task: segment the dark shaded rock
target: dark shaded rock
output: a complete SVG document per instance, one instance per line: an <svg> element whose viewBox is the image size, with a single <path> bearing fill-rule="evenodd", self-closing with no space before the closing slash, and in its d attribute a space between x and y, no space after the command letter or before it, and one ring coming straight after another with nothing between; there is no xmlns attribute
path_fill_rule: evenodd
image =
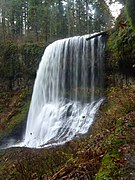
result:
<svg viewBox="0 0 135 180"><path fill-rule="evenodd" d="M0 140L0 148L6 148L10 145L17 144L15 143L22 141L23 139L23 135L24 137L27 122L27 118L28 112L26 116L24 119L20 124L16 125L12 131L12 132L5 136Z"/></svg>

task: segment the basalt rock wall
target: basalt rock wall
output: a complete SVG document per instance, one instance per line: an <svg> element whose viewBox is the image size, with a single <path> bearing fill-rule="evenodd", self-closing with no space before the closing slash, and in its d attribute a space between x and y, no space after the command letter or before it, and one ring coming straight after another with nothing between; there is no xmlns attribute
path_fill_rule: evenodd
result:
<svg viewBox="0 0 135 180"><path fill-rule="evenodd" d="M0 44L0 89L6 91L19 89L23 88L27 86L31 87L33 84L35 78L38 65L41 59L41 57L45 48L45 45L43 44L28 44L20 45L12 43L3 43L5 44Z"/></svg>
<svg viewBox="0 0 135 180"><path fill-rule="evenodd" d="M105 63L105 78L106 86L122 86L135 83L135 32L127 25L124 29L118 28L112 29L112 31L110 31L110 33L106 42Z"/></svg>

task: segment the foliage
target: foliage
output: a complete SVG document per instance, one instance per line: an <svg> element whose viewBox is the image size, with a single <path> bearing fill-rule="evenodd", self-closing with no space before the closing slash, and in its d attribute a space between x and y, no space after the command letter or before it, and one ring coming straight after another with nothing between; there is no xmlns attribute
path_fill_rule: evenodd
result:
<svg viewBox="0 0 135 180"><path fill-rule="evenodd" d="M39 44L41 43L35 44L28 43L23 45L23 44L19 46L14 43L5 43L0 45L0 48L4 50L2 51L0 51L0 64L1 62L0 71L1 71L0 76L1 81L3 85L2 90L6 89L4 90L10 89L10 90L14 89L21 88L31 83L28 81L35 79L36 72L44 50L45 46L44 44Z"/></svg>
<svg viewBox="0 0 135 180"><path fill-rule="evenodd" d="M36 72L40 61L45 48L44 44L25 44L21 46L20 47L20 54L22 62L22 72L24 76L25 74L25 79L29 80L30 79L35 79L36 75Z"/></svg>
<svg viewBox="0 0 135 180"><path fill-rule="evenodd" d="M0 94L2 105L1 103L0 112L0 124L1 122L0 131L0 140L5 136L11 133L15 127L21 123L26 117L29 107L30 102L29 97L29 93L27 89L20 89L22 90L15 91L9 94L5 93L4 92Z"/></svg>
<svg viewBox="0 0 135 180"><path fill-rule="evenodd" d="M120 71L126 74L134 74L134 63L135 65L134 56L135 38L135 33L127 22L123 28L120 26L119 25L120 22L126 22L127 18L124 10L122 13L117 19L115 27L110 31L109 38L107 42L106 51L107 49L107 53L108 59L107 57L108 63L108 65L106 62L107 67L105 68L111 72L116 72Z"/></svg>
<svg viewBox="0 0 135 180"><path fill-rule="evenodd" d="M1 49L3 49L3 51L1 53L1 65L0 69L1 73L0 77L4 79L10 79L10 81L16 77L14 76L19 74L16 71L20 69L20 67L19 69L20 65L18 59L18 55L17 53L18 49L16 45L15 44L11 44L9 43L7 44L3 47L2 43L1 45ZM11 87L8 87L12 89L12 86L11 83L9 86Z"/></svg>
<svg viewBox="0 0 135 180"><path fill-rule="evenodd" d="M131 159L135 157L134 148L134 136L135 103L135 86L127 86L122 88L111 87L106 93L107 98L100 110L96 120L92 126L87 137L83 137L67 143L63 146L47 149L42 149L38 150L25 148L19 148L4 150L0 150L0 176L4 179L66 179L70 179L74 178L79 179L127 179L133 179L132 174L134 168ZM12 43L1 45L4 55L1 51L0 62L4 65L0 67L1 77L5 82L5 79L16 78L17 73L26 80L31 79L35 74L35 70L44 49L44 45L32 44L28 43L17 46ZM28 89L22 90L21 89L17 89L12 93L1 92L0 104L1 136L5 133L10 132L16 124L20 123L24 117L28 109L29 101L27 98ZM133 59L135 34L129 26L124 29L116 28L111 33L107 47L110 57L110 70L117 70L120 66L121 60L126 67L132 71L134 63ZM75 19L78 27L76 32L73 21L74 13L74 8L81 13L79 17L83 18L83 2L77 1L77 7L74 7L71 0L67 2L72 4L72 8L63 5L64 9L64 13L63 11L61 1L55 3L52 0L51 3L54 3L51 10L54 14L53 25L54 29L49 31L49 36L48 33L48 25L45 33L47 36L46 38L50 37L59 36L63 25L57 22L57 29L55 25L57 6L59 6L59 10L57 13L63 14L63 21L64 21L69 23L72 18L72 23L65 32L70 34L73 33L82 33L84 29L78 29L80 22L82 27L85 21L82 21L77 15ZM32 23L37 21L32 16L29 20L31 24L27 33L35 33L40 24L38 20L36 25ZM31 17L34 8L34 12L38 10L34 7L38 4L39 8L42 8L39 3L44 1L29 1L31 4ZM46 5L45 0L44 2L47 8L44 7L46 11L46 15L51 15L48 13L49 7L49 1ZM40 31L36 36L39 38ZM42 22L48 24L48 18L46 22ZM14 70L13 66L14 64L16 67ZM69 13L65 14L65 10ZM5 74L8 70L9 74ZM89 27L89 22L86 26ZM39 15L40 11L36 14ZM30 38L29 41L33 41ZM130 56L132 58L126 58Z"/></svg>
<svg viewBox="0 0 135 180"><path fill-rule="evenodd" d="M1 177L5 178L24 179L44 179L46 178L55 180L64 178L67 179L75 178L90 179L115 179L127 177L132 177L132 172L135 166L129 160L135 156L133 149L134 143L134 134L135 102L134 103L135 95L135 86L127 86L122 89L113 87L107 91L107 95L108 99L100 109L98 118L93 125L90 131L90 135L67 143L63 146L47 149L38 149L40 150L33 149L21 148L5 150L1 151L0 158L1 158L0 167L1 171L0 172ZM131 151L131 155L129 154Z"/></svg>
<svg viewBox="0 0 135 180"><path fill-rule="evenodd" d="M111 111L106 111L106 117L103 122L107 122L107 119L113 119L108 127L110 126L113 129L107 129L108 133L106 137L103 142L103 146L107 149L107 153L102 160L102 163L99 171L96 176L96 179L104 178L107 179L116 179L126 177L129 173L131 167L131 171L133 171L133 168L132 163L130 163L132 155L135 156L135 154L130 154L129 153L133 151L134 141L133 143L134 135L134 126L135 110L135 104L132 99L133 97L134 99L134 90L135 90L134 86L128 86L130 87L125 87L122 91L113 88L110 92L111 96L110 96L112 100L109 108L107 109ZM130 124L132 124L133 122L133 127L132 125L130 129ZM127 96L126 93L130 93ZM102 125L104 126L102 120ZM110 130L110 135L109 133Z"/></svg>
<svg viewBox="0 0 135 180"><path fill-rule="evenodd" d="M97 175L96 176L95 180L105 179L109 179L112 180L118 176L119 175L115 172L118 172L118 170L115 165L115 163L114 163L110 154L106 154L102 160L102 161L101 167Z"/></svg>
<svg viewBox="0 0 135 180"><path fill-rule="evenodd" d="M105 0L90 0L92 1L84 0L63 0L65 1L59 0L48 1L40 0L41 1L33 0L9 0L11 1L5 0L1 0L0 8L2 15L2 22L0 22L0 40L6 41L9 40L17 42L27 42L30 40L33 42L37 41L44 42L51 42L55 40L55 39L67 37L69 36L80 35L97 31L100 31L105 29L111 27L112 23L112 17L108 7Z"/></svg>
<svg viewBox="0 0 135 180"><path fill-rule="evenodd" d="M133 0L127 0L126 3L126 8L128 16L128 18L132 28L135 29L135 1Z"/></svg>

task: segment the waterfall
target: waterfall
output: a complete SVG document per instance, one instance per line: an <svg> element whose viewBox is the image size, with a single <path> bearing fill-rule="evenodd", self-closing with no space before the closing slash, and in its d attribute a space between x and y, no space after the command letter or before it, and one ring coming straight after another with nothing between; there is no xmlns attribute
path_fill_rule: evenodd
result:
<svg viewBox="0 0 135 180"><path fill-rule="evenodd" d="M41 61L38 69L33 91L31 103L28 115L26 131L24 140L23 145L29 147L33 147L37 148L50 146L62 144L80 135L88 132L89 128L93 121L96 112L103 100L102 98L103 80L103 53L104 45L103 40L101 36L88 41L86 41L87 36L76 36L78 37L69 38L57 41L51 44L46 48Z"/></svg>

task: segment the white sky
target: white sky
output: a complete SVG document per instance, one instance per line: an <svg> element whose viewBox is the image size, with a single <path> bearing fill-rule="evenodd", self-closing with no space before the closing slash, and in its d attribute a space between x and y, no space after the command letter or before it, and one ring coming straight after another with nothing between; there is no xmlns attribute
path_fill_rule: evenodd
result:
<svg viewBox="0 0 135 180"><path fill-rule="evenodd" d="M117 2L115 3L114 3L110 5L108 4L113 16L113 17L117 18L120 13L121 8L122 10L123 5Z"/></svg>

